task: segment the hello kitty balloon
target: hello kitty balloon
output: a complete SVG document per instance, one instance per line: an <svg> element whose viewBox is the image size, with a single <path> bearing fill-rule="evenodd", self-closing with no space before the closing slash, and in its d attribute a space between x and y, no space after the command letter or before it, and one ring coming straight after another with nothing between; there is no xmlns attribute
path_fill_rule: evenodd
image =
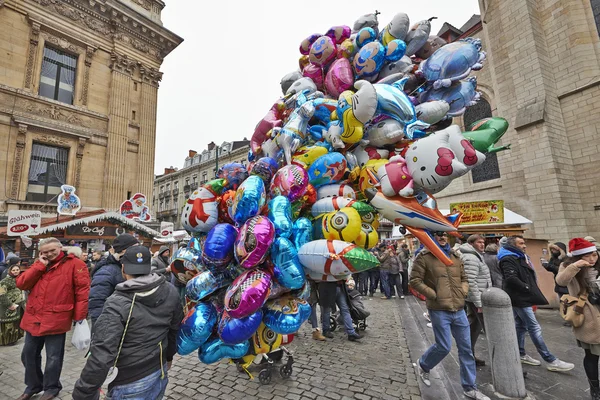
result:
<svg viewBox="0 0 600 400"><path fill-rule="evenodd" d="M396 194L406 197L412 196L420 190L424 190L431 194L438 193L449 185L451 181L463 175L476 166L481 164L485 159L484 155L473 148L469 141L462 135L458 126L453 125L445 129L414 142L408 149L404 158L400 156L392 157L388 163L377 170L377 174L381 184L382 192L387 196L392 196Z"/></svg>

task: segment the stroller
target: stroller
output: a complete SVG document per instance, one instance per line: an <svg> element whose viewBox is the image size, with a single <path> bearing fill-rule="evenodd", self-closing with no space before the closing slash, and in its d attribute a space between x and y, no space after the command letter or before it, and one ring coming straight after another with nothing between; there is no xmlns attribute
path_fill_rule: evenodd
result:
<svg viewBox="0 0 600 400"><path fill-rule="evenodd" d="M290 343L294 340L294 335L277 335L269 329L263 325L259 328L260 336L263 340L253 341L255 351L257 355L248 355L240 359L232 359L231 362L235 364L238 371L246 373L250 379L254 378L249 370L252 365L257 365L259 369L258 379L261 384L264 385L270 384L274 370L278 370L280 375L283 379L287 379L291 377L293 370L294 358L292 352L287 349L285 345ZM277 341L277 336L281 337L276 349L272 349L273 344ZM283 360L284 355L286 359L284 363Z"/></svg>
<svg viewBox="0 0 600 400"><path fill-rule="evenodd" d="M342 289L346 297L353 324L355 330L360 331L366 330L367 326L367 319L370 314L370 312L365 309L361 299L361 296L359 291L355 289L349 290L346 285L342 285ZM330 319L331 331L335 331L337 327L343 325L343 318L340 311L333 309Z"/></svg>

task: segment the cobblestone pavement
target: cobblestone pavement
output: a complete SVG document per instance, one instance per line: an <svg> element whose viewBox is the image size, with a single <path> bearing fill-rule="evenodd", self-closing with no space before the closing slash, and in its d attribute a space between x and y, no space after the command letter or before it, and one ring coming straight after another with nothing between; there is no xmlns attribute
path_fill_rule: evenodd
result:
<svg viewBox="0 0 600 400"><path fill-rule="evenodd" d="M399 307L405 306L403 300L382 300L377 296L369 300L365 298L366 307L372 312L367 321L369 325L361 342L349 342L342 331L334 332L335 338L322 343L312 340L310 327L305 325L288 348L293 351L295 361L291 378L284 380L275 372L270 385L261 385L258 381L258 367L250 368L256 379L250 381L246 374L238 372L234 366L223 361L213 365L204 365L193 355L175 358L169 377L169 383L166 394L166 399L291 399L358 399L415 400L421 398L418 382L410 359L405 336L400 317ZM16 399L23 391L23 369L20 359L23 339L17 345L10 347L0 347L0 368L5 372L0 377L0 399ZM63 390L60 395L62 399L70 399L72 389L85 363L83 355L71 346L68 336L62 378Z"/></svg>

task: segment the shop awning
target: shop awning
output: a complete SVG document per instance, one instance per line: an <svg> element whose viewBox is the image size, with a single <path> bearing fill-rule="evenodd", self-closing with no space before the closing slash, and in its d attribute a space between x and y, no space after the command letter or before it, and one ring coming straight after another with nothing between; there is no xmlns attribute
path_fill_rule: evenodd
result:
<svg viewBox="0 0 600 400"><path fill-rule="evenodd" d="M94 210L95 211L82 212L74 216L58 216L58 218L45 218L41 220L41 225L37 230L37 235L28 235L33 238L39 235L45 235L54 232L64 230L71 226L92 224L97 222L104 221L112 222L118 225L129 228L147 237L152 238L160 235L160 233L142 224L130 219L124 217L120 214L116 212L106 212L104 209ZM7 233L7 226L0 229L0 236L5 236Z"/></svg>

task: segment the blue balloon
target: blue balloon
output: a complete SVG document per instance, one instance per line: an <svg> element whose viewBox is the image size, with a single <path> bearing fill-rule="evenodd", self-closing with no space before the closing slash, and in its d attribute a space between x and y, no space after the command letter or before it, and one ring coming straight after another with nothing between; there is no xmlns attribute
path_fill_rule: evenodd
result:
<svg viewBox="0 0 600 400"><path fill-rule="evenodd" d="M201 346L210 336L217 321L217 311L210 303L198 303L193 310L190 311L183 321L178 332L177 339L177 346L178 354L183 355L189 354Z"/></svg>
<svg viewBox="0 0 600 400"><path fill-rule="evenodd" d="M250 171L250 174L253 175L259 176L265 184L269 184L273 176L279 168L277 161L275 159L268 157L263 157L255 162Z"/></svg>
<svg viewBox="0 0 600 400"><path fill-rule="evenodd" d="M230 285L233 281L228 271L214 271L206 270L197 275L189 281L186 286L186 296L191 300L195 302L200 301L220 288Z"/></svg>
<svg viewBox="0 0 600 400"><path fill-rule="evenodd" d="M311 294L311 286L307 280L302 288L294 291L290 292L290 295L297 298L308 302L309 299Z"/></svg>
<svg viewBox="0 0 600 400"><path fill-rule="evenodd" d="M404 86L409 78L405 78L391 85L385 84L373 84L376 91L378 103L376 113L385 115L399 122L404 125L404 133L409 139L424 134L423 130L430 126L426 123L417 119L415 107L408 96L403 91Z"/></svg>
<svg viewBox="0 0 600 400"><path fill-rule="evenodd" d="M309 182L316 188L324 185L337 183L344 179L347 169L347 162L345 157L339 152L331 152L316 159L311 165L308 170Z"/></svg>
<svg viewBox="0 0 600 400"><path fill-rule="evenodd" d="M299 261L297 254L297 250L294 244L286 238L280 237L275 239L271 247L271 259L274 265L274 275L277 281L283 286L292 290L301 288L304 284L306 280L304 271Z"/></svg>
<svg viewBox="0 0 600 400"><path fill-rule="evenodd" d="M222 166L217 173L217 177L220 178L226 179L226 182L224 186L224 190L236 190L239 186L248 176L248 172L246 168L242 163L229 163Z"/></svg>
<svg viewBox="0 0 600 400"><path fill-rule="evenodd" d="M245 222L246 220L259 214L266 201L266 196L265 185L261 177L254 175L247 178L237 189L233 204L229 210L229 214L232 220L239 226Z"/></svg>
<svg viewBox="0 0 600 400"><path fill-rule="evenodd" d="M218 326L218 335L225 344L237 344L249 340L261 324L263 316L262 310L259 309L258 311L245 317L239 319L233 318L225 311L224 311Z"/></svg>
<svg viewBox="0 0 600 400"><path fill-rule="evenodd" d="M264 316L263 321L265 325L276 333L285 335L295 333L310 316L311 312L311 307L306 301L287 296L268 301L264 308Z"/></svg>
<svg viewBox="0 0 600 400"><path fill-rule="evenodd" d="M223 223L215 225L209 232L204 247L202 255L203 262L209 265L219 267L227 265L233 259L233 251L235 240L239 231L230 224Z"/></svg>
<svg viewBox="0 0 600 400"><path fill-rule="evenodd" d="M243 357L248 353L250 346L250 342L248 341L232 345L226 344L217 337L214 337L206 342L198 351L198 356L201 362L207 364L211 364L217 362L222 359L229 358L235 359Z"/></svg>
<svg viewBox="0 0 600 400"><path fill-rule="evenodd" d="M269 212L268 217L274 225L276 237L282 237L289 238L292 233L292 227L291 202L287 197L279 195L273 198L269 203Z"/></svg>
<svg viewBox="0 0 600 400"><path fill-rule="evenodd" d="M303 245L313 240L313 229L311 221L308 218L302 217L296 220L293 225L292 230L292 234L295 247L298 249Z"/></svg>

